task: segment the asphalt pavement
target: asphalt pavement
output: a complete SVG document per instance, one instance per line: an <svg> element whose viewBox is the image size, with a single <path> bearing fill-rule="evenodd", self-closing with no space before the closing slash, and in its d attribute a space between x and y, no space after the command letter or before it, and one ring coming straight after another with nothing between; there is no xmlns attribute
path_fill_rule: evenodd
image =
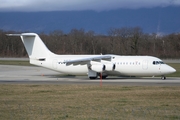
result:
<svg viewBox="0 0 180 120"><path fill-rule="evenodd" d="M66 75L50 70L41 67L31 66L24 66L6 65L0 65L0 84L77 84L96 85L100 85L102 82L102 85L114 85L133 86L180 86L180 78L176 77L167 77L167 79L165 80L163 80L159 77L118 77L110 76L106 79L103 79L102 81L99 79L91 80L87 77L89 76L80 76Z"/></svg>

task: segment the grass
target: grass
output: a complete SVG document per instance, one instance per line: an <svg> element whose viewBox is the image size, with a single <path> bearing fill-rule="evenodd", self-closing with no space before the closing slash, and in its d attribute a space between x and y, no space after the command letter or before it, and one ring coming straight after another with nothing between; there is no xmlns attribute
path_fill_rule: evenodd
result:
<svg viewBox="0 0 180 120"><path fill-rule="evenodd" d="M60 120L64 119L69 120L77 119L81 120L92 119L90 120L107 119L138 119L142 120L146 119L148 120L155 119L176 120L180 119L180 87L152 87L118 86L103 86L101 87L93 85L29 85L0 85L0 119L11 119L15 120L24 119L34 119L38 120L43 119L49 119ZM30 65L28 61L6 61L0 60L0 64L15 65ZM167 76L176 77L180 77L180 64L176 63L168 64L175 68L177 72Z"/></svg>
<svg viewBox="0 0 180 120"><path fill-rule="evenodd" d="M30 61L25 61L11 60L0 60L0 65L17 65L28 66L32 65L28 62Z"/></svg>
<svg viewBox="0 0 180 120"><path fill-rule="evenodd" d="M102 86L102 87L94 85L0 85L0 119L11 119L15 120L24 119L34 119L38 120L43 119L51 119L60 120L64 119L69 120L77 119L82 120L90 119L94 120L103 119L139 119L149 119L147 120L156 119L167 119L169 120L180 119L180 87L139 87L131 86L127 87L119 86Z"/></svg>

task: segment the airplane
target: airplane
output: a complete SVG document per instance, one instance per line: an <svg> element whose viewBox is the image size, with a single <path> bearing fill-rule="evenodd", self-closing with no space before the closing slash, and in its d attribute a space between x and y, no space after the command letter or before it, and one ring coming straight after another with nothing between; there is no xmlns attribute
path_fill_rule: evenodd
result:
<svg viewBox="0 0 180 120"><path fill-rule="evenodd" d="M166 79L165 75L176 72L176 70L170 66L166 64L160 59L156 57L150 56L125 56L109 54L105 55L99 54L101 55L58 55L54 53L51 52L46 46L41 39L38 34L34 33L23 33L19 34L7 34L7 36L20 36L21 39L23 43L28 54L30 60L30 64L36 65L39 66L63 73L70 75L86 75L91 79L95 79L99 77L103 78L104 79L109 76L143 76L141 77L150 76L161 76L161 79Z"/></svg>

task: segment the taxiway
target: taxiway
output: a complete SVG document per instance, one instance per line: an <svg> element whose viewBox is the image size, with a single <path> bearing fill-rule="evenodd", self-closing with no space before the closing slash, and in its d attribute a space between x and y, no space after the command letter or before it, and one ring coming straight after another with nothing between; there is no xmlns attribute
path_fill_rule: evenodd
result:
<svg viewBox="0 0 180 120"><path fill-rule="evenodd" d="M101 81L99 80L101 79L92 80L88 80L90 79L86 76L72 76L64 75L58 72L55 72L51 70L46 69L41 67L29 66L24 66L6 65L0 65L0 84L90 84L99 85ZM153 77L155 78L149 77L108 77L107 79L103 79L102 82L103 85L117 85L136 86L180 86L180 78L175 77L171 78L167 77L167 79L165 80L161 80L160 77Z"/></svg>

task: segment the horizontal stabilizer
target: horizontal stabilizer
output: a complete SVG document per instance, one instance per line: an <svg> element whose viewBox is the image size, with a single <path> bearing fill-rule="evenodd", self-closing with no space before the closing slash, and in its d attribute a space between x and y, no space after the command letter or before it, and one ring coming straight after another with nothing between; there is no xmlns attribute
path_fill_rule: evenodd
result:
<svg viewBox="0 0 180 120"><path fill-rule="evenodd" d="M8 36L20 36L33 37L34 36L35 38L35 34L33 33L23 33L21 34L5 34Z"/></svg>
<svg viewBox="0 0 180 120"><path fill-rule="evenodd" d="M8 36L21 36L21 34L5 34Z"/></svg>

